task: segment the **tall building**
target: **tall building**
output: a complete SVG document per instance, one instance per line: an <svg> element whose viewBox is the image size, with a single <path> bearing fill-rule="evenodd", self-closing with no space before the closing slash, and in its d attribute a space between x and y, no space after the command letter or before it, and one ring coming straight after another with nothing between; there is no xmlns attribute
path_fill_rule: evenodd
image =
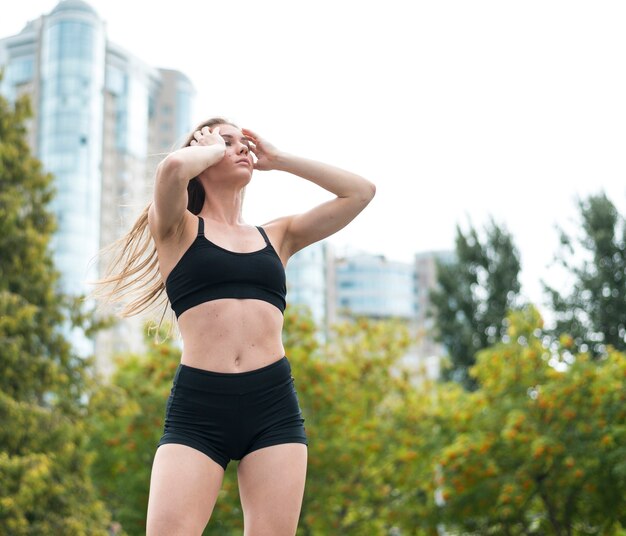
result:
<svg viewBox="0 0 626 536"><path fill-rule="evenodd" d="M325 334L330 326L342 317L361 316L377 319L398 318L405 321L414 342L403 357L404 364L413 369L418 380L424 375L430 378L438 378L440 371L440 359L446 352L434 339L434 324L428 313L430 306L429 292L436 286L437 260L446 263L454 260L454 253L449 251L416 253L414 263L393 262L381 255L361 254L336 257L329 243L321 242L312 245L293 256L287 266L288 294L288 304L306 305Z"/></svg>
<svg viewBox="0 0 626 536"><path fill-rule="evenodd" d="M57 218L58 230L51 243L56 265L62 274L62 287L65 292L78 293L85 290L84 279L97 277L95 269L86 272L88 258L96 254L100 244L100 204L102 181L102 143L104 67L106 41L103 23L86 3L69 1L58 4L49 15L30 22L19 34L0 41L0 63L7 71L0 90L9 100L24 93L30 94L34 112L30 140L35 154L43 163L46 170L54 174L57 193L51 207Z"/></svg>
<svg viewBox="0 0 626 536"><path fill-rule="evenodd" d="M336 304L339 315L345 313L376 318L400 318L408 320L414 319L416 314L414 269L412 264L389 260L381 255L362 254L336 260Z"/></svg>
<svg viewBox="0 0 626 536"><path fill-rule="evenodd" d="M107 39L104 22L89 4L81 0L63 0L49 13L27 23L20 33L0 40L0 66L6 72L0 86L0 92L11 101L23 94L30 95L34 116L29 127L29 142L34 153L54 176L57 193L51 207L59 224L51 245L56 266L61 274L60 288L66 293L81 294L92 290L86 283L101 275L102 266L93 261L99 250L124 234L150 198L156 161L173 148L191 128L191 104L194 92L190 81L179 72L152 67ZM110 352L141 347L141 332L136 329L138 319L133 322L123 321L118 331L99 338L100 350L95 350L94 341L87 340L78 333L68 333L77 351L85 355L95 352L104 366Z"/></svg>

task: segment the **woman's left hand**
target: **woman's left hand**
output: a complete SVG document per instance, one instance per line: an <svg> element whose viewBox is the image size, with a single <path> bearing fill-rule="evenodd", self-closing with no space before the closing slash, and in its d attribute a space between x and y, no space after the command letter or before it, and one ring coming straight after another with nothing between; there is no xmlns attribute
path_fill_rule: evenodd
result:
<svg viewBox="0 0 626 536"><path fill-rule="evenodd" d="M278 149L255 133L249 129L243 128L242 133L251 140L250 146L252 153L256 156L256 162L253 167L258 170L270 170L274 169L279 155Z"/></svg>

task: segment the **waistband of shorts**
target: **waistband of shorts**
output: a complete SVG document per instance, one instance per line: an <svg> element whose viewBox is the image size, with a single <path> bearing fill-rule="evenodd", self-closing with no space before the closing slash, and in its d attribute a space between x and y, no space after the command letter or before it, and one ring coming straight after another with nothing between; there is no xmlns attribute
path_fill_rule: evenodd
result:
<svg viewBox="0 0 626 536"><path fill-rule="evenodd" d="M252 391L256 389L279 383L291 377L291 367L286 355L280 359L266 366L253 370L236 373L228 373L212 371L193 367L180 363L177 368L174 378L174 383L200 390L243 393Z"/></svg>

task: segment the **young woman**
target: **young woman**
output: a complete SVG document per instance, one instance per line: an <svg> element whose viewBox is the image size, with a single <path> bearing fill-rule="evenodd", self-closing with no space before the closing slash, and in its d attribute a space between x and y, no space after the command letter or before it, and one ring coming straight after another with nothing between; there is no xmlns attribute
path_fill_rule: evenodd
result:
<svg viewBox="0 0 626 536"><path fill-rule="evenodd" d="M151 266L156 266L161 278L132 306L136 310L152 301L164 288L179 325L184 347L167 404L165 430L155 454L151 478L147 522L147 536L200 535L208 524L229 460L239 460L237 472L246 536L295 535L304 492L307 458L307 441L290 367L281 341L286 292L285 267L292 254L342 229L362 211L375 195L375 185L359 176L326 164L281 152L257 134L218 117L201 124L190 137L186 146L169 154L157 167L154 198L129 234L139 235L147 225L157 253ZM281 170L306 179L333 193L337 197L303 213L281 217L257 228L242 220L243 193L255 170ZM125 274L135 273L148 265L145 261ZM146 248L134 251L134 264Z"/></svg>

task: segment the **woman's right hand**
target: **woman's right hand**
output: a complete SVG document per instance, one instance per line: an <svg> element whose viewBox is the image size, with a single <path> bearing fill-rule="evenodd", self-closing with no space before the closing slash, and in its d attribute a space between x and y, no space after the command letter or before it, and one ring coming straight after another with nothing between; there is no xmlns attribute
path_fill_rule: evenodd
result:
<svg viewBox="0 0 626 536"><path fill-rule="evenodd" d="M218 126L211 131L208 126L204 126L201 130L196 130L193 135L195 138L190 141L190 146L201 146L220 145L225 149L226 148L224 140L219 133L220 127Z"/></svg>

